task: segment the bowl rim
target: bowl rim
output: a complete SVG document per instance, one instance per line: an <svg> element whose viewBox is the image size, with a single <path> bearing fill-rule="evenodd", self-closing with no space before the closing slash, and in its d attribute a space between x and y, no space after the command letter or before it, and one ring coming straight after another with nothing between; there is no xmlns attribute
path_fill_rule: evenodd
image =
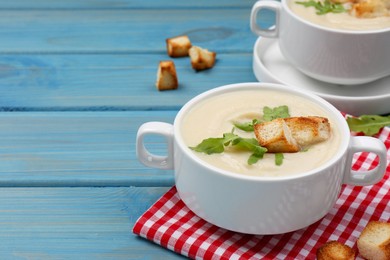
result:
<svg viewBox="0 0 390 260"><path fill-rule="evenodd" d="M388 28L373 29L361 30L355 30L341 29L328 27L316 24L305 19L294 13L290 8L288 4L288 0L281 0L281 4L285 7L283 9L293 18L310 27L312 27L325 31L338 34L362 35L377 34L388 32L390 32L390 27ZM270 1L274 1L276 0L272 0Z"/></svg>
<svg viewBox="0 0 390 260"><path fill-rule="evenodd" d="M340 160L347 151L347 150L351 136L347 123L343 115L332 104L320 97L314 94L301 91L281 84L260 82L247 82L245 83L238 83L221 86L204 92L194 97L185 104L176 115L173 126L174 130L174 139L176 144L180 150L179 152L182 153L202 168L219 175L239 180L261 182L279 182L295 180L312 176L325 170L330 168ZM279 176L275 177L269 176L251 176L233 172L219 168L208 163L193 154L194 152L186 145L180 132L181 123L187 112L196 105L204 100L221 94L238 91L257 90L269 90L285 92L305 98L307 98L311 101L316 103L322 108L327 110L336 123L342 137L340 141L340 148L334 156L317 168L301 173L294 174L290 176Z"/></svg>

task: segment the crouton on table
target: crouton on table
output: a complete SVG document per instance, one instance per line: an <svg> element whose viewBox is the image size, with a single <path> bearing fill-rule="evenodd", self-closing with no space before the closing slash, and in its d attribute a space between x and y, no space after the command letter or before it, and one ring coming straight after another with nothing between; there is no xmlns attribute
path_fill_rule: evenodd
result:
<svg viewBox="0 0 390 260"><path fill-rule="evenodd" d="M198 71L212 68L214 66L216 58L216 53L200 47L196 46L192 46L189 51L189 54L191 61L192 68Z"/></svg>
<svg viewBox="0 0 390 260"><path fill-rule="evenodd" d="M178 79L177 77L175 65L173 61L160 61L158 69L157 76L156 86L158 90L170 90L177 89L178 87Z"/></svg>
<svg viewBox="0 0 390 260"><path fill-rule="evenodd" d="M190 49L192 45L190 39L185 35L181 36L179 36L171 38L166 39L167 51L168 55L171 57L181 57L188 56L189 54L189 49Z"/></svg>
<svg viewBox="0 0 390 260"><path fill-rule="evenodd" d="M352 248L337 241L329 241L323 245L318 249L316 254L317 258L317 260L354 260L355 258L355 252Z"/></svg>
<svg viewBox="0 0 390 260"><path fill-rule="evenodd" d="M360 255L369 260L390 260L390 223L377 221L370 221L360 235L357 241L357 245Z"/></svg>

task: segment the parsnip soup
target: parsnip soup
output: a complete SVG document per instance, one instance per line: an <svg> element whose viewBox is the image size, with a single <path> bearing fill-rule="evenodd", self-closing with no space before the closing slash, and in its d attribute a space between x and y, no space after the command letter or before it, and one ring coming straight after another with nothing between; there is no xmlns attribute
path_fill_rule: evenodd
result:
<svg viewBox="0 0 390 260"><path fill-rule="evenodd" d="M390 1L386 0L358 1L351 2L347 0L343 0L339 1L335 0L310 0L289 0L288 4L290 9L298 16L308 21L321 26L336 29L358 31L385 29L390 28ZM327 5L334 7L326 8Z"/></svg>
<svg viewBox="0 0 390 260"><path fill-rule="evenodd" d="M194 106L183 119L181 126L181 132L186 145L193 148L206 139L213 138L220 138L227 133L249 139L255 138L254 132L240 129L236 125L249 125L257 120L263 120L265 107L271 109L281 107L288 107L289 117L314 116L326 117L329 121L330 127L330 136L327 140L311 145L303 150L295 153L281 153L277 154L267 152L259 160L252 164L248 163L252 153L232 146L225 146L224 152L207 154L202 152L192 151L197 157L211 165L228 171L251 176L288 176L307 172L323 164L332 158L339 148L341 141L340 133L335 125L334 119L326 111L316 104L301 97L276 91L263 90L263 91L244 90L236 92L226 93L215 97L211 97Z"/></svg>

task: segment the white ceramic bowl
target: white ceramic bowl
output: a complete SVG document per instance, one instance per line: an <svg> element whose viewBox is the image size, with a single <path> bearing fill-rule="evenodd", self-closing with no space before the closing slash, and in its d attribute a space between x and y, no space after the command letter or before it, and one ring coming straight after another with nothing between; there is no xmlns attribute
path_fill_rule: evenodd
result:
<svg viewBox="0 0 390 260"><path fill-rule="evenodd" d="M260 82L267 82L281 84L290 86L306 92L310 92L323 98L329 102L341 111L355 116L359 116L365 114L386 114L390 113L390 76L373 82L354 86L341 86L316 80L302 73L285 60L275 39L271 39L259 37L255 44L253 54L253 73Z"/></svg>
<svg viewBox="0 0 390 260"><path fill-rule="evenodd" d="M173 125L161 122L147 122L140 127L137 136L137 157L145 165L162 169L174 169L176 186L179 194L184 203L196 214L207 221L220 227L239 232L254 234L272 234L283 233L299 229L307 226L322 218L333 206L338 197L342 183L357 185L370 185L379 181L383 176L386 166L386 148L380 140L370 137L351 137L346 121L339 111L326 101L319 97L277 84L259 83L242 83L215 88L199 95L185 104L176 117ZM200 102L209 98L214 98L225 93L235 93L239 99L240 91L252 90L261 92L269 90L278 91L303 98L316 103L329 114L329 118L335 123L334 127L340 131L341 141L339 148L332 158L315 169L292 176L280 177L263 177L247 176L224 170L211 165L197 157L184 141L181 132L181 125L188 112ZM376 153L380 159L380 163L375 169L364 172L356 172L351 170L353 154L360 151L367 151ZM168 143L166 156L152 154L145 147L144 139L147 135L163 135Z"/></svg>
<svg viewBox="0 0 390 260"><path fill-rule="evenodd" d="M373 81L390 75L390 28L371 30L366 30L356 31L335 29L317 25L302 18L292 12L288 6L288 0L275 1L273 0L263 0L255 3L252 9L250 23L252 31L257 35L270 38L277 38L279 43L280 49L285 58L295 67L305 74L315 79L330 83L345 85L357 85ZM258 15L262 9L270 9L276 12L276 17L275 26L271 28L260 28L257 23Z"/></svg>

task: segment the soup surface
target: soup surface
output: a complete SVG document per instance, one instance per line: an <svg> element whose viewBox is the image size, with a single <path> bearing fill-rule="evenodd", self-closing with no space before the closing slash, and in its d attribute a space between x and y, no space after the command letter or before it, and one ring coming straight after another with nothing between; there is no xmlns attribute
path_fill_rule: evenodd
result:
<svg viewBox="0 0 390 260"><path fill-rule="evenodd" d="M390 16L386 15L377 17L367 18L360 18L350 14L349 12L337 13L329 13L321 15L317 15L315 7L306 7L300 4L297 4L295 0L290 0L288 3L290 8L295 14L304 19L311 22L321 26L335 29L359 31L383 29L390 28ZM301 1L307 1L305 0L298 0Z"/></svg>
<svg viewBox="0 0 390 260"><path fill-rule="evenodd" d="M320 116L328 118L331 126L331 135L329 139L323 142L311 146L305 151L294 153L284 153L284 159L282 165L278 166L275 163L275 154L267 153L255 164L249 165L247 161L251 153L250 152L225 149L225 152L216 154L208 154L192 151L195 155L209 164L228 171L253 176L287 176L306 172L319 166L331 159L338 149L340 145L340 133L335 126L334 119L324 110L313 102L304 99L300 97L275 91L254 91L245 90L232 93L226 93L217 97L211 97L199 103L192 109L187 114L183 119L181 129L183 139L187 146L192 147L196 146L203 140L212 137L222 137L224 133L231 132L234 126L232 122L248 122L255 118L261 118L263 114L263 108L266 106L273 108L284 105L288 106L290 116ZM242 137L254 137L254 132L246 132L239 129L235 128L234 133Z"/></svg>

